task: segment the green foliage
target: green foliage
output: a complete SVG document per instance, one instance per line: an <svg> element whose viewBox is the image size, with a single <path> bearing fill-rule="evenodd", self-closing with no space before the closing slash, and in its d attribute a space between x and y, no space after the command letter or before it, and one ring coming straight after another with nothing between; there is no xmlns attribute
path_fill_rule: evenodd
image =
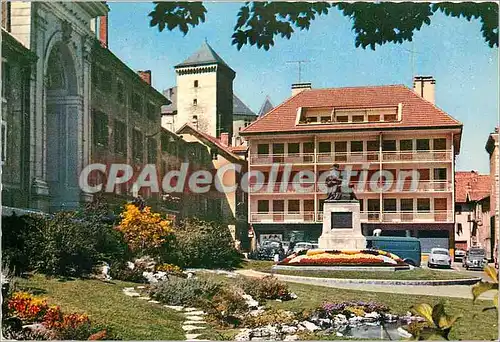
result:
<svg viewBox="0 0 500 342"><path fill-rule="evenodd" d="M37 226L41 224L44 220L43 216L37 215L28 215L20 216L12 215L11 217L2 217L2 261L15 275L19 275L29 270L35 257L35 250Z"/></svg>
<svg viewBox="0 0 500 342"><path fill-rule="evenodd" d="M172 243L165 247L162 256L163 261L177 265L184 268L190 267L203 268L233 268L238 266L242 261L242 256L236 249L228 228L214 222L204 221L194 218L184 220L184 221L174 229L175 239Z"/></svg>
<svg viewBox="0 0 500 342"><path fill-rule="evenodd" d="M109 274L112 279L116 279L118 280L139 283L145 283L148 281L144 278L142 274L145 270L138 267L131 269L128 267L126 263L122 262L116 262L111 265Z"/></svg>
<svg viewBox="0 0 500 342"><path fill-rule="evenodd" d="M237 289L233 287L226 288L221 288L212 298L205 298L200 301L198 305L207 313L210 319L223 326L230 326L235 327L241 325L242 321L242 316L249 310L246 302Z"/></svg>
<svg viewBox="0 0 500 342"><path fill-rule="evenodd" d="M174 305L190 305L195 306L199 304L202 300L211 298L217 294L222 285L211 280L191 279L184 279L175 277L171 277L169 280L160 282L153 285L149 288L149 296L165 304Z"/></svg>
<svg viewBox="0 0 500 342"><path fill-rule="evenodd" d="M427 2L419 3L406 2L402 3L394 3L382 2L378 3L362 2L288 2L268 1L266 2L247 2L241 6L236 18L236 23L232 37L232 44L240 49L245 45L255 45L266 50L273 46L275 37L290 39L295 29L304 30L309 29L311 22L319 16L328 14L329 10L336 7L347 17L352 20L355 37L355 46L364 48L369 47L374 50L376 46L391 42L400 43L407 41L412 41L414 32L421 29L424 24L430 25L433 14L438 11L452 17L463 17L467 20L476 19L481 22L481 32L487 44L491 47L498 47L498 4L493 2L473 3L475 2L460 3L444 2L431 4ZM158 26L160 31L178 28L185 34L189 31L189 26L194 27L205 21L205 15L207 11L203 4L198 2L156 2L154 10L148 15L151 17L150 26Z"/></svg>
<svg viewBox="0 0 500 342"><path fill-rule="evenodd" d="M279 281L278 279L273 276L266 276L260 279L256 278L243 277L239 279L238 285L246 292L244 293L250 294L254 298L258 300L272 299L277 299L286 300L290 299L290 293L287 284Z"/></svg>
<svg viewBox="0 0 500 342"><path fill-rule="evenodd" d="M260 327L268 325L279 324L292 324L297 319L292 312L274 308L269 310L268 310L261 314L257 316L253 317L254 316L248 317L245 321L245 325L253 328L256 327ZM305 316L304 319L308 319L308 316Z"/></svg>
<svg viewBox="0 0 500 342"><path fill-rule="evenodd" d="M433 308L429 304L423 303L425 304L419 304L412 306L411 310L416 314L422 317L426 320L427 326L422 326L420 330L415 329L414 335L417 340L423 340L442 339L449 340L449 334L453 326L461 316L457 315L453 316L446 314L443 303L436 304Z"/></svg>
<svg viewBox="0 0 500 342"><path fill-rule="evenodd" d="M499 304L498 299L498 291L499 289L498 274L495 268L491 266L487 266L485 269L485 273L492 279L492 282L486 282L482 281L474 285L472 289L473 299L475 303L479 296L484 293L490 291L494 291L496 292L493 298L493 306L483 309L483 311L495 309L498 313Z"/></svg>

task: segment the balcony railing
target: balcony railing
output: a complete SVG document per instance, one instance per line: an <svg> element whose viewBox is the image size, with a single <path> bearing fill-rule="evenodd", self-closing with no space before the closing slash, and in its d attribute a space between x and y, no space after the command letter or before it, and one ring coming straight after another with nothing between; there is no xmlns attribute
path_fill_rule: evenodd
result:
<svg viewBox="0 0 500 342"><path fill-rule="evenodd" d="M427 150L423 151L385 151L381 153L377 151L351 152L336 152L316 153L318 154L310 153L268 154L250 154L250 165L269 165L274 163L297 164L329 164L336 163L343 164L356 163L377 162L381 161L385 163L425 162L448 162L452 161L452 150Z"/></svg>
<svg viewBox="0 0 500 342"><path fill-rule="evenodd" d="M389 192L393 193L400 192L449 192L454 190L450 181L421 180L413 182L409 179L399 182L396 180L390 185L386 185L382 182L350 182L355 193L368 193ZM268 183L257 183L251 184L249 189L251 194L302 194L327 193L327 188L325 184L316 184L313 182L277 182L271 185Z"/></svg>
<svg viewBox="0 0 500 342"><path fill-rule="evenodd" d="M450 210L436 210L431 212L404 211L392 212L366 211L360 212L360 219L362 223L448 223L453 222L453 212ZM278 212L264 213L252 212L250 216L251 223L322 223L323 219L323 212L319 211L315 215L314 211L305 211L301 212Z"/></svg>

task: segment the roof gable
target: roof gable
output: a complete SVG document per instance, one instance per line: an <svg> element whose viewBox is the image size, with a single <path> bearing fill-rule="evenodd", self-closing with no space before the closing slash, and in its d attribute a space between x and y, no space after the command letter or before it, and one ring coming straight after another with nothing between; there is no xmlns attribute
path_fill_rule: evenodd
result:
<svg viewBox="0 0 500 342"><path fill-rule="evenodd" d="M474 171L469 172L465 172L457 171L455 174L455 202L460 203L465 203L469 201L478 201L489 196L491 192L491 177L488 175L481 175Z"/></svg>

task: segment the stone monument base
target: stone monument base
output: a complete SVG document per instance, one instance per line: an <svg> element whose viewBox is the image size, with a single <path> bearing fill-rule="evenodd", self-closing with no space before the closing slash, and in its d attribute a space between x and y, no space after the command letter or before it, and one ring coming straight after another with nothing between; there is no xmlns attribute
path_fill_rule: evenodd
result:
<svg viewBox="0 0 500 342"><path fill-rule="evenodd" d="M325 201L323 209L323 223L322 234L319 239L319 249L326 249L345 250L354 249L366 249L366 240L362 233L360 219L360 206L358 200L340 200L338 201Z"/></svg>

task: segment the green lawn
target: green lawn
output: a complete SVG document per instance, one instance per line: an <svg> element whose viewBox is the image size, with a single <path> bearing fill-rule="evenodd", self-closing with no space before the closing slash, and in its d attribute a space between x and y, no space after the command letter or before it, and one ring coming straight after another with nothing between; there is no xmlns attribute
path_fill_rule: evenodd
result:
<svg viewBox="0 0 500 342"><path fill-rule="evenodd" d="M395 280L439 280L462 279L468 279L473 278L470 275L454 271L442 270L442 271L423 268L416 268L412 270L390 272L390 271L371 272L361 271L322 271L276 270L271 270L275 262L269 261L265 261L247 260L242 266L243 269L252 269L258 271L270 273L309 277L328 278L353 279L372 279Z"/></svg>
<svg viewBox="0 0 500 342"><path fill-rule="evenodd" d="M340 302L348 300L352 300L375 301L386 305L391 308L391 312L397 314L405 314L411 306L420 303L437 304L440 300L444 300L446 310L448 314L458 314L463 316L452 330L450 340L496 340L498 336L498 319L496 313L492 311L482 312L482 308L491 306L491 302L479 300L475 305L470 299L450 298L442 298L431 296L423 296L359 291L324 287L293 283L288 283L290 290L294 292L298 295L298 299L284 302L268 301L266 305L269 307L278 308L298 312L302 310L314 309L325 302ZM210 274L206 276L216 278L228 283L232 281L224 276ZM333 336L332 339L339 339Z"/></svg>
<svg viewBox="0 0 500 342"><path fill-rule="evenodd" d="M29 290L40 293L40 295L47 298L50 304L60 305L64 312L86 312L94 323L110 327L116 333L120 339L129 340L185 340L184 333L181 327L184 318L182 314L158 305L124 295L122 291L124 287L138 286L138 284L116 281L109 283L96 280L77 280L61 281L57 279L48 279L41 275L35 275L31 278L18 280L18 287L23 290Z"/></svg>

